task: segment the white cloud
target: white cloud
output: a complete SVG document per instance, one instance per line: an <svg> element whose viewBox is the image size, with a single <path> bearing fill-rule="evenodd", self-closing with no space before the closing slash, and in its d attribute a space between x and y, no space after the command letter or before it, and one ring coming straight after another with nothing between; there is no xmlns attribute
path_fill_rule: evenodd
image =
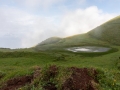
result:
<svg viewBox="0 0 120 90"><path fill-rule="evenodd" d="M70 12L72 11L66 13L63 17L61 24L61 26L64 31L66 35L66 36L71 35L83 33L85 33L91 30L99 25L112 18L116 15L115 14L111 14L105 13L101 10L99 10L96 6L92 6L90 7L89 7L85 9L78 9L74 11Z"/></svg>
<svg viewBox="0 0 120 90"><path fill-rule="evenodd" d="M56 17L45 17L33 15L30 14L15 8L5 7L7 8L0 8L0 41L2 44L0 43L0 47L8 47L12 48L21 47L31 47L39 43L47 38L54 36L60 36L65 37L71 35L83 33L88 31L97 26L101 24L107 20L115 16L114 14L108 14L101 11L103 10L99 10L96 6L92 6L85 9L78 9L74 11L70 11L66 12L67 13L62 16ZM59 20L61 21L58 21ZM11 43L13 44L10 44Z"/></svg>
<svg viewBox="0 0 120 90"><path fill-rule="evenodd" d="M30 46L28 47L35 45L44 40L47 38L57 35L58 35L59 30L58 32L56 27L51 20L52 19L37 17L35 17L34 22L31 27L31 31L26 34L24 38L26 38L22 40L22 45L23 47Z"/></svg>
<svg viewBox="0 0 120 90"><path fill-rule="evenodd" d="M2 43L1 45L0 43L0 47L5 47L3 46L12 48L21 47L30 47L37 44L41 41L45 39L54 35L57 35L56 26L53 24L54 18L43 17L34 15L31 15L18 9L13 8L9 8L8 7L4 8L0 8L0 14L1 12L0 17L0 40ZM12 46L11 44L10 46L10 42L13 43L13 40L15 44ZM12 38L7 41L6 37L7 38ZM19 40L19 44L20 44L18 47L18 41L16 40ZM4 40L1 39L5 38L4 39ZM8 41L8 44L5 43L7 43ZM17 45L16 47L14 46ZM19 39L16 39L17 38Z"/></svg>

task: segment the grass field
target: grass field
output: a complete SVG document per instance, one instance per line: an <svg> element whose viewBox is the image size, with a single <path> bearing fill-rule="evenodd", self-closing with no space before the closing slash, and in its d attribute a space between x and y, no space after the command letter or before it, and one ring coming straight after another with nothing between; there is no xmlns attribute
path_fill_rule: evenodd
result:
<svg viewBox="0 0 120 90"><path fill-rule="evenodd" d="M108 73L108 72L116 78L117 85L118 84L120 84L120 69L119 71L120 66L119 66L120 61L119 56L120 58L120 48L119 46L115 46L113 47L118 49L118 50L114 52L108 53L99 54L83 53L85 54L79 53L75 53L67 51L61 50L62 51L55 50L36 52L28 52L24 51L14 52L0 52L0 75L2 78L0 80L1 85L3 85L1 84L11 78L25 75L29 75L33 73L33 68L37 66L38 66L42 68L46 66L47 65L55 65L65 67L82 67L94 68L99 69ZM104 85L103 88L105 88ZM107 77L109 77L108 75ZM108 87L110 88L112 87ZM104 90L107 90L108 88L107 89ZM117 88L116 90L118 90Z"/></svg>

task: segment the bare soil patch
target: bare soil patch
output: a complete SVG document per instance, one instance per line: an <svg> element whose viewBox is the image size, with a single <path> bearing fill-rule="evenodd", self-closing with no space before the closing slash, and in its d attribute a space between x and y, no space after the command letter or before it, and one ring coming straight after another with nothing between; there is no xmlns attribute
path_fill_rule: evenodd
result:
<svg viewBox="0 0 120 90"><path fill-rule="evenodd" d="M65 81L63 85L62 90L97 90L96 85L97 87L97 80L95 80L95 78L97 74L96 70L95 69L81 68L72 67L71 69L72 71L72 75L69 77L71 78L69 78Z"/></svg>
<svg viewBox="0 0 120 90"><path fill-rule="evenodd" d="M24 76L11 79L6 82L5 86L1 89L0 90L15 90L21 87L22 86L27 85L25 84L30 84L33 78L32 74L31 76Z"/></svg>

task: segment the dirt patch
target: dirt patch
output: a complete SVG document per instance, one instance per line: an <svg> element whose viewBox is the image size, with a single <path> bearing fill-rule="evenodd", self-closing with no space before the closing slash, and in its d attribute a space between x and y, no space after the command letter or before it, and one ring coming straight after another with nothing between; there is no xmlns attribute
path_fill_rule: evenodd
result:
<svg viewBox="0 0 120 90"><path fill-rule="evenodd" d="M34 71L33 75L22 76L20 77L13 78L9 80L6 82L5 81L5 85L1 88L3 89L0 89L1 90L15 90L21 87L26 85L27 84L31 84L35 78L36 79L40 74L40 71L41 69L37 67L37 68L34 69Z"/></svg>
<svg viewBox="0 0 120 90"><path fill-rule="evenodd" d="M91 68L92 69L84 68L80 68L72 67L68 69L70 70L68 71L72 72L72 73L69 78L66 78L65 83L64 81L61 89L62 90L98 90L97 87L98 83L97 85L97 81L96 78L97 74L96 70ZM58 67L54 65L55 66L50 66L48 70L44 75L45 75L43 79L43 82L47 84L46 85L42 87L46 90L58 90L60 89L56 87L57 84L50 81L50 79L54 79L56 76L56 75L60 73Z"/></svg>
<svg viewBox="0 0 120 90"><path fill-rule="evenodd" d="M69 69L72 70L72 74L71 74L70 78L67 79L63 84L62 90L97 90L96 85L97 87L97 80L96 82L95 78L97 74L96 70L92 69L82 68L77 68L73 67Z"/></svg>
<svg viewBox="0 0 120 90"><path fill-rule="evenodd" d="M24 86L26 84L32 83L31 82L33 78L32 74L31 76L24 76L11 79L6 82L5 86L1 89L0 90L15 90L21 87L22 86Z"/></svg>

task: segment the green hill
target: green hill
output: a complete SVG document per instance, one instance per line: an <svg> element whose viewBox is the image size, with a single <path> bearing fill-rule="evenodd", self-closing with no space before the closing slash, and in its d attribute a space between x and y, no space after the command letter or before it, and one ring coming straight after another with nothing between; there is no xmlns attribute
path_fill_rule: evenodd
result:
<svg viewBox="0 0 120 90"><path fill-rule="evenodd" d="M98 45L105 46L110 44L104 41L100 40L99 40L95 38L94 38L88 34L86 33L87 34L82 34L69 37L65 38L64 38L53 43L51 43L41 44L41 43L36 46L35 49L38 50L45 50L56 49L60 49L68 47L76 46L91 45ZM46 42L46 41L47 40L43 41Z"/></svg>
<svg viewBox="0 0 120 90"><path fill-rule="evenodd" d="M111 20L105 23L100 26L99 26L91 31L87 33L89 34L95 38L105 41L106 41L112 44L119 45L120 45L120 16L116 16L118 17L114 18Z"/></svg>
<svg viewBox="0 0 120 90"><path fill-rule="evenodd" d="M53 37L49 38L44 41L43 41L37 45L42 45L51 44L55 43L61 40L61 38L57 37Z"/></svg>
<svg viewBox="0 0 120 90"><path fill-rule="evenodd" d="M120 45L120 41L119 43L120 39L120 16L118 16L105 23L97 27L89 32L84 34L80 34L69 37L63 38L50 38L42 42L35 47L35 48L40 50L47 49L47 50L50 49L60 49L66 47L76 46L91 45L107 46L114 45Z"/></svg>

